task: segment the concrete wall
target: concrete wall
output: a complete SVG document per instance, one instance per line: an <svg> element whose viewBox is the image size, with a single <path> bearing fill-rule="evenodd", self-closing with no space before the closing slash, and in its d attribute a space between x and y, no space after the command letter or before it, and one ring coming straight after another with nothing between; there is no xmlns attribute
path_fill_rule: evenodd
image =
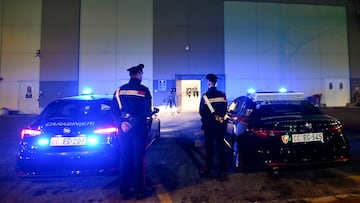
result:
<svg viewBox="0 0 360 203"><path fill-rule="evenodd" d="M39 80L40 61L36 54L37 50L40 49L41 33L41 26L42 4L42 0L34 0L30 1L26 0L1 0L0 3L1 20L0 33L1 37L0 52L1 59L0 70L0 77L4 79L0 83L0 107L6 107L12 109L22 109L29 113L35 113L39 112L38 106ZM31 87L31 96L26 97L28 87Z"/></svg>
<svg viewBox="0 0 360 203"><path fill-rule="evenodd" d="M145 65L143 79L143 84L149 87L152 93L153 80L153 0L84 0L81 6L80 43L79 80L79 92L86 87L92 87L95 94L113 94L116 88L129 81L129 73L125 70L141 63Z"/></svg>
<svg viewBox="0 0 360 203"><path fill-rule="evenodd" d="M41 40L40 71L40 80L39 107L41 108L45 107L49 102L61 97L76 95L78 94L79 72L79 60L80 6L80 0L44 0L42 3L42 15Z"/></svg>
<svg viewBox="0 0 360 203"><path fill-rule="evenodd" d="M333 6L274 3L225 1L225 39L225 72L227 76L227 93L229 98L236 97L240 94L245 94L247 89L252 88L261 91L273 91L283 87L295 91L301 91L307 96L322 93L323 102L330 106L345 106L349 101L349 72L346 10L345 6ZM328 83L334 83L339 79L342 79L343 88L339 88L334 84L332 92L328 91ZM327 95L336 91L337 94Z"/></svg>
<svg viewBox="0 0 360 203"><path fill-rule="evenodd" d="M205 75L209 73L224 75L224 15L223 0L184 0L180 1L158 0L154 0L154 36L153 40L154 44L154 91L154 103L158 105L162 103L162 101L169 94L170 88L175 87L175 80L179 79L188 80L199 80L203 83L202 86L206 86ZM167 80L168 86L166 90L160 90L157 86L159 80ZM225 91L225 84L222 84L221 88ZM205 91L207 88L201 89Z"/></svg>
<svg viewBox="0 0 360 203"><path fill-rule="evenodd" d="M210 71L225 76L226 88L238 88L239 93L245 88L238 86L236 81L244 78L233 78L234 69L225 68L226 60L223 52L232 40L225 42L224 22L227 22L224 5L236 3L271 6L270 2L283 3L290 7L294 4L299 4L304 7L311 5L320 8L316 15L320 15L324 4L328 10L324 14L333 8L344 7L347 14L347 37L342 30L340 39L348 41L348 73L343 69L346 64L341 60L333 60L328 55L321 58L323 66L333 65L330 72L348 75L350 95L355 85L360 83L360 45L359 11L352 0L295 0L251 1L195 0L57 0L0 0L1 13L0 40L0 75L3 79L0 83L0 107L19 109L26 113L36 113L48 102L56 98L77 94L86 86L93 86L96 93L112 93L114 88L128 80L126 68L139 63L145 63L144 84L152 88L155 104L159 104L168 92L157 92L158 80L165 80L174 85L176 79L196 75L199 79ZM256 6L255 10L244 10L250 13L244 22L261 19L260 12L251 17L254 13L262 11L263 6ZM258 69L258 78L277 73L279 78L283 77L280 72ZM310 87L317 91L322 84L311 83ZM337 43L335 47L345 53L344 49ZM31 97L27 97L27 89L31 87ZM249 57L243 57L241 61L250 61ZM316 76L315 69L311 69L310 73ZM40 48L40 57L35 56ZM327 49L327 45L316 48ZM300 82L309 85L308 81ZM273 39L281 37L277 34Z"/></svg>

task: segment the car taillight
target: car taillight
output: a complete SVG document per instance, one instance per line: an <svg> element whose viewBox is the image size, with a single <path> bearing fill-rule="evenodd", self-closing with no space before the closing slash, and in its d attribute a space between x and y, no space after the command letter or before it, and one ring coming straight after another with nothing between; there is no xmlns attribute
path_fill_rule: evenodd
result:
<svg viewBox="0 0 360 203"><path fill-rule="evenodd" d="M109 127L107 128L103 128L95 130L94 133L99 134L115 134L113 133L117 134L118 132L118 128L116 127Z"/></svg>
<svg viewBox="0 0 360 203"><path fill-rule="evenodd" d="M331 132L335 132L340 133L342 132L342 125L340 123L334 122L335 123L331 123L329 129Z"/></svg>
<svg viewBox="0 0 360 203"><path fill-rule="evenodd" d="M23 129L21 132L21 139L22 139L26 136L37 136L41 134L41 131L40 130L28 129Z"/></svg>
<svg viewBox="0 0 360 203"><path fill-rule="evenodd" d="M275 137L283 135L286 132L282 130L271 130L257 129L253 129L251 130L250 130L254 135L258 137L263 138Z"/></svg>

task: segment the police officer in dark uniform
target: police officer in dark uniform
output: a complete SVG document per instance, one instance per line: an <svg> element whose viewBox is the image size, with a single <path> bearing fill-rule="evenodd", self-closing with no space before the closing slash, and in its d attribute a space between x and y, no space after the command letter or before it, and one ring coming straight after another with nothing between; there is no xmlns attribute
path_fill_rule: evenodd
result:
<svg viewBox="0 0 360 203"><path fill-rule="evenodd" d="M200 103L199 112L201 117L202 125L202 130L204 130L205 146L205 165L204 169L199 172L200 176L205 177L213 177L214 174L216 178L226 179L226 160L224 138L225 134L226 126L224 119L227 109L227 103L226 94L216 88L217 80L219 79L216 75L212 74L207 74L206 78L208 81L208 89L201 99ZM217 147L215 147L217 154L217 166L215 171L213 147L214 140Z"/></svg>
<svg viewBox="0 0 360 203"><path fill-rule="evenodd" d="M114 119L119 128L120 158L119 184L121 197L124 199L130 199L133 194L131 188L134 189L136 199L142 199L145 195L145 178L146 180L145 171L145 160L147 137L148 132L147 123L147 117L151 115L151 101L152 97L148 88L141 84L144 65L140 64L126 70L129 71L130 79L128 83L123 85L116 90L113 97L113 113Z"/></svg>

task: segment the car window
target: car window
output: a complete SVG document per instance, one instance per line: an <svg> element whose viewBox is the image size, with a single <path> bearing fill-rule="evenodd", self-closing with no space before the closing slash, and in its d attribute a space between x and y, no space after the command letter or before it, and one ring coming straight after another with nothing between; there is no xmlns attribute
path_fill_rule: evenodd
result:
<svg viewBox="0 0 360 203"><path fill-rule="evenodd" d="M255 102L254 102L246 96L242 96L237 98L229 105L228 112L237 116L249 116L254 108L255 108Z"/></svg>
<svg viewBox="0 0 360 203"><path fill-rule="evenodd" d="M297 115L305 115L322 114L322 113L319 109L308 102L304 101L295 101L291 102L285 101L287 102L278 102L268 103L258 104L257 107L254 112L253 116L260 117L269 117L278 116Z"/></svg>
<svg viewBox="0 0 360 203"><path fill-rule="evenodd" d="M46 120L50 119L71 118L92 118L102 116L110 116L110 103L103 101L96 101L70 100L66 100L62 101L54 102L48 105L40 115L41 119L45 119Z"/></svg>

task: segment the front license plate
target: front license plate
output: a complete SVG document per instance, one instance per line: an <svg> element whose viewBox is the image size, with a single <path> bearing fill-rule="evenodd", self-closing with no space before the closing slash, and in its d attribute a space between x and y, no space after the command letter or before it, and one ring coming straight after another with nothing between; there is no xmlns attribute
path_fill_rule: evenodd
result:
<svg viewBox="0 0 360 203"><path fill-rule="evenodd" d="M51 139L50 146L70 146L85 145L86 143L86 137L54 137L52 138Z"/></svg>
<svg viewBox="0 0 360 203"><path fill-rule="evenodd" d="M310 133L296 134L292 134L292 141L293 143L297 143L314 142L323 142L323 133L321 132L317 132L319 133Z"/></svg>

